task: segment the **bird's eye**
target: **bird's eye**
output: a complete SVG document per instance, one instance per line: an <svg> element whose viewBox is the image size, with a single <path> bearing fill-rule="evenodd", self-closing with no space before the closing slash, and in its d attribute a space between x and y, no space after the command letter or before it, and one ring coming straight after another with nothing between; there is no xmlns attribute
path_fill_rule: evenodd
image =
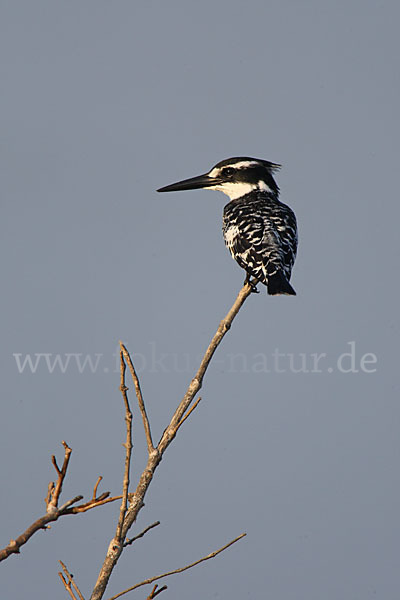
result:
<svg viewBox="0 0 400 600"><path fill-rule="evenodd" d="M234 172L234 169L230 167L227 167L223 169L222 174L225 176L232 176Z"/></svg>

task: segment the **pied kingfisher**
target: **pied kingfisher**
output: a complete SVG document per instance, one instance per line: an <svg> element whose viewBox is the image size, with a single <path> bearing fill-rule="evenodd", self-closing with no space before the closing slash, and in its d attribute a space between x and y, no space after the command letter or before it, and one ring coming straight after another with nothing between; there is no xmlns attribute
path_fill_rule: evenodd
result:
<svg viewBox="0 0 400 600"><path fill-rule="evenodd" d="M219 190L229 196L230 202L224 207L223 220L223 233L226 245L232 256L247 273L245 282L250 283L256 292L255 285L260 282L267 286L268 294L275 295L280 294L295 295L296 293L289 282L297 250L297 229L296 218L292 210L279 200L279 189L272 174L279 169L280 165L263 160L246 157L235 157L219 162L207 173L160 188L157 192L169 192L202 188ZM249 281L252 276L255 280Z"/></svg>

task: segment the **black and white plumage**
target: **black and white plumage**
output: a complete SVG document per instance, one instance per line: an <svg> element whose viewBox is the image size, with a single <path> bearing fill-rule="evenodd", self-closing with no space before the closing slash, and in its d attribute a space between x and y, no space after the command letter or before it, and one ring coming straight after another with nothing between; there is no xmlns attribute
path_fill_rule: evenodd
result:
<svg viewBox="0 0 400 600"><path fill-rule="evenodd" d="M225 242L232 256L246 272L246 282L252 277L267 286L268 293L272 295L282 294L295 295L295 291L289 283L297 249L297 229L296 218L292 210L279 200L279 189L272 174L281 167L268 161L246 157L235 157L218 162L208 173L167 186L157 191L163 192L203 188L220 190L230 197L230 202L225 206L223 216L223 231Z"/></svg>

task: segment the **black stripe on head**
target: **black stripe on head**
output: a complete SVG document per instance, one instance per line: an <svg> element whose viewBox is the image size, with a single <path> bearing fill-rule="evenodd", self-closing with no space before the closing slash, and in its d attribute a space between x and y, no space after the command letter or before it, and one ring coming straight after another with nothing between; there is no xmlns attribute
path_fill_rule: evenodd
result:
<svg viewBox="0 0 400 600"><path fill-rule="evenodd" d="M258 163L259 165L263 165L265 169L270 171L272 173L277 171L281 168L280 164L270 162L266 160L249 157L232 157L219 162L213 168L219 168L227 166L235 167L235 164L243 162L253 163Z"/></svg>

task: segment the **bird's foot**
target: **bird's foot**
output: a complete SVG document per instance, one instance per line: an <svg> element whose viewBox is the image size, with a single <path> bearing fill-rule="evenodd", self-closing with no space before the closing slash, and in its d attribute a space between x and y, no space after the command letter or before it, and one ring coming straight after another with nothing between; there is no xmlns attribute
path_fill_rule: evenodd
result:
<svg viewBox="0 0 400 600"><path fill-rule="evenodd" d="M249 285L251 286L251 292L254 293L259 294L260 292L257 288L258 281L254 282L255 281L249 281Z"/></svg>
<svg viewBox="0 0 400 600"><path fill-rule="evenodd" d="M251 279L251 276L247 273L244 283L244 285L248 284L251 288L251 293L260 293L258 289L257 288L257 284L259 283L257 279Z"/></svg>

